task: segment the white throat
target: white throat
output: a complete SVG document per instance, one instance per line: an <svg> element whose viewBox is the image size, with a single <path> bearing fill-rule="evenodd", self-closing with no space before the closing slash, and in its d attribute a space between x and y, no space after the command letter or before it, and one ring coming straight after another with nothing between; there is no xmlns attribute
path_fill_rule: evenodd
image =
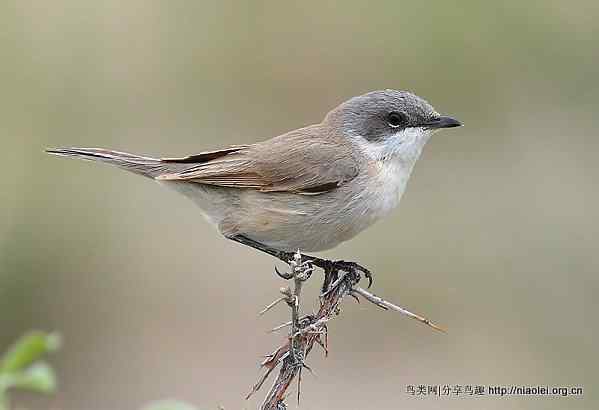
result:
<svg viewBox="0 0 599 410"><path fill-rule="evenodd" d="M425 144L430 138L433 132L432 130L419 127L410 127L402 130L384 140L371 142L363 139L360 144L363 151L370 159L385 162L399 162L406 166L413 166L416 161L419 157Z"/></svg>
<svg viewBox="0 0 599 410"><path fill-rule="evenodd" d="M362 152L369 159L369 179L367 183L371 215L377 219L387 214L398 205L407 185L413 168L423 149L433 132L427 129L419 128L407 128L382 141L368 141L360 137L356 141Z"/></svg>

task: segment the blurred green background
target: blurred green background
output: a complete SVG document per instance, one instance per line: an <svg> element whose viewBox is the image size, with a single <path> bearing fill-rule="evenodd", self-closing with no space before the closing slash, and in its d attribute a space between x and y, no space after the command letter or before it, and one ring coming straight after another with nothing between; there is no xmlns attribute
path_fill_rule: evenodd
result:
<svg viewBox="0 0 599 410"><path fill-rule="evenodd" d="M174 397L208 408L256 408L264 393L247 402L242 399L258 376L258 357L274 349L284 336L264 333L289 315L283 307L261 319L255 313L275 298L283 282L273 275L274 259L221 238L188 200L139 177L109 167L44 155L46 146L98 146L151 155L178 156L237 143L249 143L321 120L328 110L349 97L380 88L408 89L426 98L441 112L457 116L466 127L437 134L426 147L398 212L325 256L357 260L377 273L374 291L431 318L449 330L445 336L403 317L346 301L342 317L330 325L330 358L314 353L308 361L318 377L304 376L302 409L502 409L597 409L599 253L598 133L599 4L595 1L342 2L54 1L9 0L0 6L0 135L2 146L0 205L0 348L29 328L56 329L64 335L64 348L55 358L61 391L52 398L15 397L24 408L63 409L132 409L157 398ZM585 386L584 398L415 398L405 393L409 384L507 384ZM315 297L319 279L309 289Z"/></svg>

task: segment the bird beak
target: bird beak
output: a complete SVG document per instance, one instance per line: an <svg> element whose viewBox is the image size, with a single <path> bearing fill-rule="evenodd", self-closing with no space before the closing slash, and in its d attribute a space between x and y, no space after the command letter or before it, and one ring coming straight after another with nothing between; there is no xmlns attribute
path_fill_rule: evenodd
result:
<svg viewBox="0 0 599 410"><path fill-rule="evenodd" d="M463 126L461 122L451 117L447 116L440 116L429 122L423 125L424 127L433 129L448 128Z"/></svg>

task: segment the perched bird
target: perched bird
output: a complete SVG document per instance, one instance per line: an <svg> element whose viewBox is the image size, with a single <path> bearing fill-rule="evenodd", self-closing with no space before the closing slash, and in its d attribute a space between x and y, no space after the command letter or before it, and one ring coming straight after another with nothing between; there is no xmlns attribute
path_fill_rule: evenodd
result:
<svg viewBox="0 0 599 410"><path fill-rule="evenodd" d="M332 248L350 239L379 219L387 215L398 205L414 166L430 136L439 129L461 126L456 119L438 114L427 101L409 92L388 89L369 93L352 98L330 111L320 123L301 128L255 144L230 146L224 149L204 152L180 158L154 158L98 148L65 148L47 149L48 153L108 163L155 180L180 192L194 201L208 218L225 237L268 253L286 262L290 260L294 251L320 251ZM370 272L356 263L341 261L332 262L310 256L310 261L317 266L363 272L371 281Z"/></svg>

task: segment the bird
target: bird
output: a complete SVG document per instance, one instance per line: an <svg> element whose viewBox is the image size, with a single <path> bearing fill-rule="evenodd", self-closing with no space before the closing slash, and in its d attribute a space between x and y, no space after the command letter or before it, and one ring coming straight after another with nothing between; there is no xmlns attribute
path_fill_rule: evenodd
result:
<svg viewBox="0 0 599 410"><path fill-rule="evenodd" d="M386 89L371 92L351 98L329 111L321 122L303 127L257 143L232 146L176 158L157 158L98 148L54 148L45 150L51 154L107 163L154 180L186 196L197 204L205 217L226 238L254 248L289 263L296 251L313 252L328 250L352 238L391 212L400 202L415 164L428 140L436 131L463 125L457 119L439 114L426 100L408 91ZM321 268L363 272L372 284L371 271L354 262L330 261L307 255L310 262Z"/></svg>

